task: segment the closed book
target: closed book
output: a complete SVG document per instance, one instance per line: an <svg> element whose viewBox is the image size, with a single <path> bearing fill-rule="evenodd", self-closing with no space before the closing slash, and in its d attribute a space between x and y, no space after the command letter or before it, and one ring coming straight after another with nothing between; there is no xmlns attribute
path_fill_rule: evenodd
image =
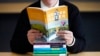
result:
<svg viewBox="0 0 100 56"><path fill-rule="evenodd" d="M33 56L67 56L67 54L33 54Z"/></svg>
<svg viewBox="0 0 100 56"><path fill-rule="evenodd" d="M33 48L66 48L66 44L64 43L34 43Z"/></svg>
<svg viewBox="0 0 100 56"><path fill-rule="evenodd" d="M32 53L39 54L64 54L68 52L66 51L60 51L57 50L53 51L35 51Z"/></svg>
<svg viewBox="0 0 100 56"><path fill-rule="evenodd" d="M54 50L59 51L67 51L67 48L34 48L34 51L56 51Z"/></svg>

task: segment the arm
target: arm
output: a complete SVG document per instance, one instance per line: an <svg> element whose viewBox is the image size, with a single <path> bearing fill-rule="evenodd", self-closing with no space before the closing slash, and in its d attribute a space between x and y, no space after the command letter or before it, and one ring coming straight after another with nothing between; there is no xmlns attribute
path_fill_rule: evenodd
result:
<svg viewBox="0 0 100 56"><path fill-rule="evenodd" d="M24 10L21 14L19 19L18 20L15 31L12 38L10 42L11 51L13 52L20 53L25 53L31 51L32 51L32 47L29 43L27 39L27 32L30 28L29 20L28 19L26 10Z"/></svg>
<svg viewBox="0 0 100 56"><path fill-rule="evenodd" d="M69 46L67 47L69 52L73 53L77 53L83 51L83 50L85 46L85 41L84 37L85 37L82 27L83 27L82 24L82 19L79 12L78 8L73 6L72 8L69 8L69 27L70 31L72 31L75 38L75 42L73 46Z"/></svg>

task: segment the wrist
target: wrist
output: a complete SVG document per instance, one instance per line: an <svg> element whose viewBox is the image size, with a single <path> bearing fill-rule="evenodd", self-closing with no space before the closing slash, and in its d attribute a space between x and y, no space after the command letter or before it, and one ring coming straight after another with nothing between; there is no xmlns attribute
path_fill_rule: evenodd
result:
<svg viewBox="0 0 100 56"><path fill-rule="evenodd" d="M69 44L66 45L70 47L73 46L76 40L74 36L73 39L71 43Z"/></svg>

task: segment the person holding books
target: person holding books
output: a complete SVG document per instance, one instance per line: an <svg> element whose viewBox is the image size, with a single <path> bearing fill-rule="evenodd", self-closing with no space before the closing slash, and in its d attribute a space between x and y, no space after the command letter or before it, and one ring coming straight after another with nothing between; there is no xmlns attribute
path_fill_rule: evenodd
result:
<svg viewBox="0 0 100 56"><path fill-rule="evenodd" d="M69 30L65 30L59 31L57 32L57 36L61 36L61 38L65 39L68 51L68 52L73 53L77 53L83 51L85 47L85 42L86 44L85 39L85 35L82 28L82 21L78 8L74 5L69 2L68 2L64 0L38 0L38 1L28 6L29 7L38 7L43 9L46 10L52 7L56 7L59 6L64 5L68 6L68 15L69 19L68 17L69 23ZM39 30L31 29L31 28L29 20L27 13L26 7L22 12L21 11L20 18L19 17L18 21L13 37L10 42L11 50L12 52L21 53L32 52L33 50L33 45L35 38L39 37L38 38L42 37L43 33L42 34Z"/></svg>

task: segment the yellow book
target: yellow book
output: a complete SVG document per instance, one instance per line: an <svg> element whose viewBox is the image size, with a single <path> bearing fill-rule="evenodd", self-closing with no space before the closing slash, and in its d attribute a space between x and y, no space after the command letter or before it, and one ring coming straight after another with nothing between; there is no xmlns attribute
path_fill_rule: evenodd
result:
<svg viewBox="0 0 100 56"><path fill-rule="evenodd" d="M50 8L46 10L40 9L42 8L34 7L27 7L27 11L29 19L31 26L32 29L36 29L43 33L44 35L43 36L45 40L46 38L46 42L52 42L52 41L56 42L58 41L54 40L58 38L59 40L59 36L56 36L56 32L60 30L68 30L68 7L64 5L56 7L54 7Z"/></svg>

